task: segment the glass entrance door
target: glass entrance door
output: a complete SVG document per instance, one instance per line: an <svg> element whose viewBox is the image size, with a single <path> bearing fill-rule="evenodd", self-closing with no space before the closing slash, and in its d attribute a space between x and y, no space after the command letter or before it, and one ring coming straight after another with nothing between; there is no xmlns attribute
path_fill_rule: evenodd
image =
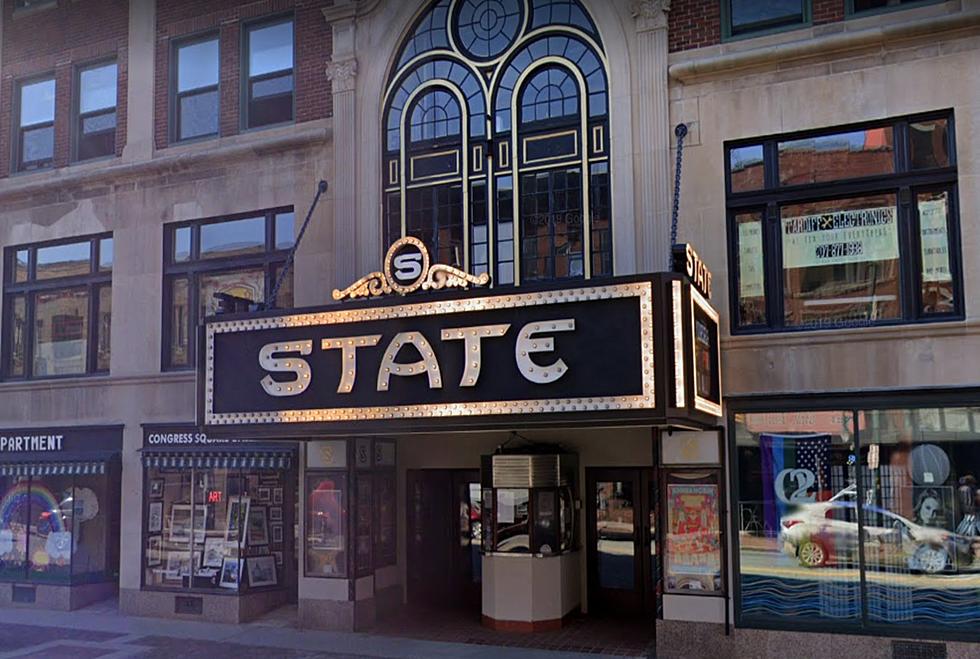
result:
<svg viewBox="0 0 980 659"><path fill-rule="evenodd" d="M587 523L589 608L590 614L639 615L654 612L657 591L656 542L657 498L652 469L605 468L587 470Z"/></svg>

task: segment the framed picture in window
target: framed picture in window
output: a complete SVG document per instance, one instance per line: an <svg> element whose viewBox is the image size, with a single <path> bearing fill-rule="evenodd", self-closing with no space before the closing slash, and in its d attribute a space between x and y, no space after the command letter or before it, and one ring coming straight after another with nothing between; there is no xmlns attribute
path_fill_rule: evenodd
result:
<svg viewBox="0 0 980 659"><path fill-rule="evenodd" d="M228 501L226 525L226 541L238 544L244 540L244 531L249 517L250 498L240 496Z"/></svg>
<svg viewBox="0 0 980 659"><path fill-rule="evenodd" d="M147 529L148 533L158 533L162 532L163 501L157 501L155 502L150 502L148 506Z"/></svg>
<svg viewBox="0 0 980 659"><path fill-rule="evenodd" d="M244 560L230 557L224 557L222 563L220 572L219 587L238 590Z"/></svg>
<svg viewBox="0 0 980 659"><path fill-rule="evenodd" d="M246 559L249 582L251 587L272 586L277 585L277 579L275 557L271 555L252 557Z"/></svg>
<svg viewBox="0 0 980 659"><path fill-rule="evenodd" d="M259 502L266 503L270 501L271 496L270 487L258 487L257 492L257 498Z"/></svg>
<svg viewBox="0 0 980 659"><path fill-rule="evenodd" d="M172 543L189 543L191 538L191 518L192 506L188 504L175 504L171 507L170 514L170 522L169 541Z"/></svg>
<svg viewBox="0 0 980 659"><path fill-rule="evenodd" d="M172 551L167 555L166 572L166 578L169 580L179 580L183 577L190 574L191 568L191 556L186 550Z"/></svg>
<svg viewBox="0 0 980 659"><path fill-rule="evenodd" d="M283 566L283 551L273 551L272 554L274 556L275 560L277 566Z"/></svg>
<svg viewBox="0 0 980 659"><path fill-rule="evenodd" d="M250 510L248 517L248 523L247 544L251 546L262 545L268 544L269 540L266 506L256 506Z"/></svg>
<svg viewBox="0 0 980 659"><path fill-rule="evenodd" d="M271 526L272 536L272 542L275 544L281 544L283 541L283 526L280 524L274 524Z"/></svg>
<svg viewBox="0 0 980 659"><path fill-rule="evenodd" d="M147 567L153 567L158 566L162 564L161 542L161 536L157 535L155 536L149 536L147 539Z"/></svg>
<svg viewBox="0 0 980 659"><path fill-rule="evenodd" d="M162 498L164 489L164 479L151 479L149 482L149 497L155 499Z"/></svg>
<svg viewBox="0 0 980 659"><path fill-rule="evenodd" d="M269 510L269 522L283 522L283 512L282 507L273 506Z"/></svg>
<svg viewBox="0 0 980 659"><path fill-rule="evenodd" d="M272 503L275 505L281 505L283 502L283 488L278 487L273 489L272 496Z"/></svg>
<svg viewBox="0 0 980 659"><path fill-rule="evenodd" d="M222 567L226 545L224 538L216 537L210 537L205 540L201 564L201 568L220 568Z"/></svg>

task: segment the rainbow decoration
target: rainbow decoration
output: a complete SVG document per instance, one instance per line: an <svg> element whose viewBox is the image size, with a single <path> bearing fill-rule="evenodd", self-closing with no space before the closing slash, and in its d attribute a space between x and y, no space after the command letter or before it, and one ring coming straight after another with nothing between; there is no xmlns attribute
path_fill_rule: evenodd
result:
<svg viewBox="0 0 980 659"><path fill-rule="evenodd" d="M51 526L50 532L62 532L66 530L59 502L51 491L43 485L34 482L30 487L25 479L7 490L0 502L0 528L9 528L10 524L21 507L30 504L31 510L40 510L48 513L47 518ZM36 514L33 519L38 519Z"/></svg>

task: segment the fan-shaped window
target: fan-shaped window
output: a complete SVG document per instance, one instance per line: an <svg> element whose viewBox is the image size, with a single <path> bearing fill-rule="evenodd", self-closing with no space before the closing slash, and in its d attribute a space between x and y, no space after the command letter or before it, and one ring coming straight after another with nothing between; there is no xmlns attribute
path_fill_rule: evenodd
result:
<svg viewBox="0 0 980 659"><path fill-rule="evenodd" d="M426 94L415 104L411 116L410 130L411 142L420 142L460 135L461 114L459 105L449 92L438 90Z"/></svg>
<svg viewBox="0 0 980 659"><path fill-rule="evenodd" d="M419 17L401 48L384 95L383 187L385 238L390 243L407 234L419 237L428 245L435 259L477 273L490 272L494 285L508 285L537 280L605 276L613 273L609 174L608 83L602 43L592 19L577 0L437 0Z"/></svg>
<svg viewBox="0 0 980 659"><path fill-rule="evenodd" d="M571 74L564 70L556 68L548 68L537 73L527 82L521 97L521 122L525 123L577 116L579 99L577 85Z"/></svg>

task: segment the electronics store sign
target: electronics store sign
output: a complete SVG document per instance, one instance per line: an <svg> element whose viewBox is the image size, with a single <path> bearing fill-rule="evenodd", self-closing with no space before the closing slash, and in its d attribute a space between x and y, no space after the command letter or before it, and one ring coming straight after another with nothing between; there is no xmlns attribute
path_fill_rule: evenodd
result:
<svg viewBox="0 0 980 659"><path fill-rule="evenodd" d="M783 237L783 260L785 269L864 262L893 260L898 258L898 240L896 207L879 207L786 218L782 219Z"/></svg>
<svg viewBox="0 0 980 659"><path fill-rule="evenodd" d="M632 278L551 290L494 292L419 300L389 298L379 305L351 305L293 314L209 319L204 328L199 419L207 432L240 425L313 424L349 428L380 421L388 428L444 427L466 425L460 421L520 416L527 423L559 414L584 417L623 414L639 419L654 408L654 279ZM384 272L372 273L333 297L382 297L393 292L403 295L416 291L482 285L485 281L446 266L430 265L423 245L398 241L389 252Z"/></svg>

